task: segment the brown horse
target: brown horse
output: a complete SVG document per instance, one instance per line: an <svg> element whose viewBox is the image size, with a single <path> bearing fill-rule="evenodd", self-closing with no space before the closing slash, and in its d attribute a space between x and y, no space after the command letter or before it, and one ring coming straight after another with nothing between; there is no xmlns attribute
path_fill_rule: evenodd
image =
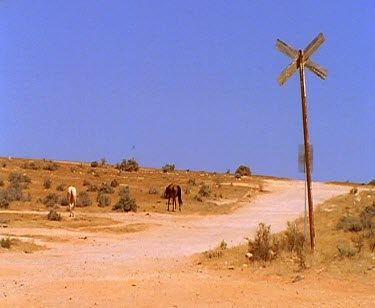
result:
<svg viewBox="0 0 375 308"><path fill-rule="evenodd" d="M181 211L182 199L181 194L181 190L180 186L172 183L171 184L167 186L165 192L165 196L168 200L168 212L169 210L170 199L172 198L173 202L173 206L172 207L173 211L175 211L177 207L177 203L176 198L178 198L179 207L179 211Z"/></svg>

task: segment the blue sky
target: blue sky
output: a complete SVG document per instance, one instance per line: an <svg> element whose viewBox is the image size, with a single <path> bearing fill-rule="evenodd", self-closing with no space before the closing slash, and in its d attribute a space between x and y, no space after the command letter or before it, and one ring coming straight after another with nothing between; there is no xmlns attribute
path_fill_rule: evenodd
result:
<svg viewBox="0 0 375 308"><path fill-rule="evenodd" d="M327 40L310 58L328 70L327 80L322 80L306 70L306 79L310 140L314 148L313 181L342 180L367 182L375 178L374 100L375 96L375 5L373 1L120 1L0 1L0 156L7 156L91 162L105 157L108 163L116 163L124 159L135 158L141 166L160 168L167 163L176 165L177 169L203 170L220 172L233 171L241 164L249 166L253 173L302 179L304 175L298 172L298 146L303 143L299 80L297 71L281 88L276 81L277 76L291 60L274 48L277 37L297 49L302 49L322 31Z"/></svg>

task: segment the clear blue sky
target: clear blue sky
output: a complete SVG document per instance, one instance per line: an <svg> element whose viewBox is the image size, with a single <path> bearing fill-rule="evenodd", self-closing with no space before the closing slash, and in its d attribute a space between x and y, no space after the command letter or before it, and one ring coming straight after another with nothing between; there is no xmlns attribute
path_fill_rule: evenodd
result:
<svg viewBox="0 0 375 308"><path fill-rule="evenodd" d="M124 159L135 158L141 166L160 168L167 163L176 165L177 169L203 170L220 172L233 171L241 164L249 165L253 173L303 179L303 174L298 172L298 145L303 143L299 81L297 72L281 88L276 81L277 76L291 60L274 48L277 37L297 49L303 49L321 31L327 40L310 58L328 70L328 78L324 81L306 70L306 78L310 139L314 149L314 171L312 176L314 181L345 180L367 182L375 178L375 111L375 3L371 1L200 1L78 1L74 0L48 1L4 1L0 3L0 156L6 156L92 162L104 158L110 163L117 163Z"/></svg>

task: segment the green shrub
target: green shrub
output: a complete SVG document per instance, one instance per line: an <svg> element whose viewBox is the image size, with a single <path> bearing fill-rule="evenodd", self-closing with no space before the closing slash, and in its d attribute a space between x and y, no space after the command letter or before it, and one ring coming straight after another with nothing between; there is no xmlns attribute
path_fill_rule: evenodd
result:
<svg viewBox="0 0 375 308"><path fill-rule="evenodd" d="M47 216L47 219L51 221L61 221L62 219L61 214L59 213L55 210L50 210L50 211Z"/></svg>
<svg viewBox="0 0 375 308"><path fill-rule="evenodd" d="M374 185L375 187L375 179L371 180L368 184L369 185Z"/></svg>
<svg viewBox="0 0 375 308"><path fill-rule="evenodd" d="M91 167L95 168L99 166L99 163L96 161L92 161L91 163Z"/></svg>
<svg viewBox="0 0 375 308"><path fill-rule="evenodd" d="M175 169L175 165L173 164L167 164L163 166L162 169L164 173L171 172L173 172Z"/></svg>
<svg viewBox="0 0 375 308"><path fill-rule="evenodd" d="M235 176L238 177L247 176L251 176L251 172L249 167L244 165L240 165L236 170L235 172Z"/></svg>

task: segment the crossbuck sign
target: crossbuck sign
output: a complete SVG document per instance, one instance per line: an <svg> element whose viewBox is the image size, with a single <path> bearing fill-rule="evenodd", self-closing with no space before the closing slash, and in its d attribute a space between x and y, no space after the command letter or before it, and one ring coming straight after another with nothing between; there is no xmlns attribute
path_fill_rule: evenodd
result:
<svg viewBox="0 0 375 308"><path fill-rule="evenodd" d="M315 232L314 228L313 205L311 187L310 150L307 118L307 114L304 67L305 67L324 80L327 75L327 70L308 58L318 49L325 40L324 36L321 32L317 37L315 37L305 49L297 51L279 39L276 40L276 48L293 60L280 74L276 79L281 87L297 69L299 69L301 93L303 126L304 140L305 166L307 186L307 191L309 211L310 239L312 252L314 252L315 248Z"/></svg>

